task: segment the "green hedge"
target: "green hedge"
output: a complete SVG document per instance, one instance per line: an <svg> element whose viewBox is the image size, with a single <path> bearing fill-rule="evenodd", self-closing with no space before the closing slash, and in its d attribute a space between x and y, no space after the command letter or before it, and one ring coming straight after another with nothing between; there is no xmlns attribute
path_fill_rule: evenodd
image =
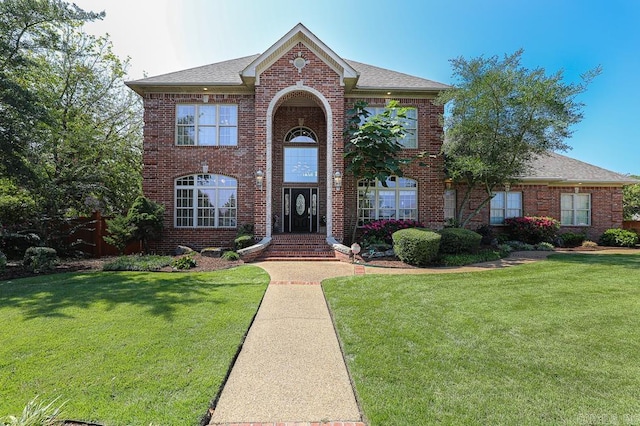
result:
<svg viewBox="0 0 640 426"><path fill-rule="evenodd" d="M428 229L418 228L411 228L397 231L392 234L392 238L395 252L399 259L408 264L418 266L425 266L431 263L437 257L440 247L441 235Z"/></svg>
<svg viewBox="0 0 640 426"><path fill-rule="evenodd" d="M48 247L29 247L24 254L23 265L30 271L36 273L44 272L54 270L58 262L57 253L55 249Z"/></svg>
<svg viewBox="0 0 640 426"><path fill-rule="evenodd" d="M635 232L616 228L612 228L605 231L600 238L599 244L604 246L625 247L634 247L639 241L639 236Z"/></svg>
<svg viewBox="0 0 640 426"><path fill-rule="evenodd" d="M482 237L479 233L467 229L459 228L445 228L439 231L441 236L440 247L440 253L446 254L450 254L473 253L479 249Z"/></svg>

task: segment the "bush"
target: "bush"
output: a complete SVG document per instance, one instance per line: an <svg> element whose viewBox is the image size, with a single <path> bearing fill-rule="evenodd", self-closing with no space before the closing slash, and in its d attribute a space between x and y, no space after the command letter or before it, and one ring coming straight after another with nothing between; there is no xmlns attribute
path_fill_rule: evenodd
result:
<svg viewBox="0 0 640 426"><path fill-rule="evenodd" d="M5 271L6 267L7 260L5 255L0 250L0 273L2 273Z"/></svg>
<svg viewBox="0 0 640 426"><path fill-rule="evenodd" d="M560 224L557 220L550 217L530 217L521 217L509 218L505 220L507 231L511 239L521 241L530 244L536 244L542 242L553 242L555 239L560 228Z"/></svg>
<svg viewBox="0 0 640 426"><path fill-rule="evenodd" d="M469 230L461 228L445 228L438 232L441 236L440 247L440 252L444 254L452 254L471 253L477 251L483 237L479 233Z"/></svg>
<svg viewBox="0 0 640 426"><path fill-rule="evenodd" d="M517 241L507 241L503 244L510 246L513 250L518 251L531 251L535 249L535 247L531 244L526 243L519 241L515 240Z"/></svg>
<svg viewBox="0 0 640 426"><path fill-rule="evenodd" d="M173 259L170 264L173 269L181 270L190 269L198 265L192 252L181 257Z"/></svg>
<svg viewBox="0 0 640 426"><path fill-rule="evenodd" d="M553 244L546 242L542 242L535 245L534 248L537 251L553 251L555 248Z"/></svg>
<svg viewBox="0 0 640 426"><path fill-rule="evenodd" d="M422 228L424 227L420 222L412 220L398 220L393 219L389 220L380 220L367 223L362 228L363 232L362 236L363 246L367 247L373 244L393 244L392 234L400 229L415 228Z"/></svg>
<svg viewBox="0 0 640 426"><path fill-rule="evenodd" d="M499 244L497 247L501 256L502 257L506 257L513 251L513 247L507 244Z"/></svg>
<svg viewBox="0 0 640 426"><path fill-rule="evenodd" d="M599 244L604 246L623 247L635 247L639 240L639 236L635 232L616 228L612 228L605 231L600 238Z"/></svg>
<svg viewBox="0 0 640 426"><path fill-rule="evenodd" d="M240 259L240 258L239 254L234 251L227 251L223 253L222 258L223 259L229 261L235 261Z"/></svg>
<svg viewBox="0 0 640 426"><path fill-rule="evenodd" d="M586 239L586 235L584 233L580 233L566 232L567 233L560 234L559 237L560 238L562 247L577 247L581 245Z"/></svg>
<svg viewBox="0 0 640 426"><path fill-rule="evenodd" d="M163 229L163 222L164 206L142 196L139 196L134 202L127 215L128 222L134 227L133 232L133 238L143 241L143 249L146 254L149 251L148 242L159 238Z"/></svg>
<svg viewBox="0 0 640 426"><path fill-rule="evenodd" d="M135 228L127 216L118 215L111 219L106 219L107 227L107 232L109 235L103 237L105 242L116 247L120 255L123 254L128 243L132 241Z"/></svg>
<svg viewBox="0 0 640 426"><path fill-rule="evenodd" d="M239 250L252 246L254 243L254 236L252 235L239 235L234 241L234 246L235 250Z"/></svg>
<svg viewBox="0 0 640 426"><path fill-rule="evenodd" d="M0 232L0 246L8 259L22 259L27 248L41 244L41 239L37 234L29 232L25 233L14 232L7 229L5 229Z"/></svg>
<svg viewBox="0 0 640 426"><path fill-rule="evenodd" d="M50 271L54 269L58 262L57 253L55 249L48 247L29 247L24 254L23 265L26 266L29 271L36 273Z"/></svg>
<svg viewBox="0 0 640 426"><path fill-rule="evenodd" d="M581 247L584 248L593 249L598 247L598 244L595 242L589 240L585 240L581 245Z"/></svg>
<svg viewBox="0 0 640 426"><path fill-rule="evenodd" d="M443 256L440 263L444 266L460 266L483 262L494 261L502 258L508 256L508 253L505 254L498 250L484 250L476 253L452 254Z"/></svg>
<svg viewBox="0 0 640 426"><path fill-rule="evenodd" d="M111 262L103 264L103 271L157 271L171 264L172 258L168 256L146 255L147 256L135 255L130 256L121 256Z"/></svg>
<svg viewBox="0 0 640 426"><path fill-rule="evenodd" d="M402 229L397 231L392 234L392 239L395 252L399 259L408 264L419 266L425 266L431 263L436 257L439 251L440 245L441 235L435 232L426 229L416 228L411 229Z"/></svg>
<svg viewBox="0 0 640 426"><path fill-rule="evenodd" d="M237 236L248 235L253 235L254 233L254 225L252 224L242 224L238 226L237 231Z"/></svg>
<svg viewBox="0 0 640 426"><path fill-rule="evenodd" d="M478 227L475 232L481 235L482 239L481 240L481 244L486 245L492 245L495 237L493 227L485 224Z"/></svg>

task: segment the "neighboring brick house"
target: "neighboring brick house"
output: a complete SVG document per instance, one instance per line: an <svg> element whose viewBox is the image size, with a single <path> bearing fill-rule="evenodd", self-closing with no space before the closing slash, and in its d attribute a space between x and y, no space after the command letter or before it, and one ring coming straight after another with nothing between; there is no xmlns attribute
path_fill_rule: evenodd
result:
<svg viewBox="0 0 640 426"><path fill-rule="evenodd" d="M157 250L169 252L181 243L197 247L231 244L239 225L254 224L256 237L266 246L275 235L290 234L320 235L342 253L354 227L359 192L363 194L366 183L344 175L344 129L347 110L359 99L368 102L374 113L392 98L409 108L413 135L403 140L407 157L422 152L430 154L427 167L414 164L406 168L404 178L393 179L388 188L373 185L366 200L361 197L360 221L381 218L418 219L428 227L441 228L455 207L455 194L447 186L440 149L442 142L440 119L444 109L433 102L440 91L447 89L448 85L341 58L305 27L299 23L282 38L261 54L129 82L127 84L144 98L144 156L143 189L146 196L165 205L165 229ZM520 191L520 214L546 214L561 218L568 201L564 194L575 194L574 187L582 182L579 194L591 194L588 225L599 230L620 225L622 219L621 188L625 177L608 172L606 177L577 178L585 168L572 168L578 175L562 178L561 168L542 175L523 179L523 185L511 189L502 215L513 214L514 192ZM495 221L500 207L496 204L478 217L481 222ZM575 215L584 216L584 211L573 209Z"/></svg>

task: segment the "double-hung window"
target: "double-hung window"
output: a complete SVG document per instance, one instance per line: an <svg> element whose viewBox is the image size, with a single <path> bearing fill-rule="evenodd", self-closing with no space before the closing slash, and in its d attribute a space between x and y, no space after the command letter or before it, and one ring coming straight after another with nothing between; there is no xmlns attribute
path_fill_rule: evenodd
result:
<svg viewBox="0 0 640 426"><path fill-rule="evenodd" d="M175 181L175 227L192 227L196 228L207 227L214 228L235 227L237 222L237 180L228 176L212 174L185 175Z"/></svg>
<svg viewBox="0 0 640 426"><path fill-rule="evenodd" d="M505 219L509 218L522 216L522 192L495 192L490 204L490 225L499 225L504 224Z"/></svg>
<svg viewBox="0 0 640 426"><path fill-rule="evenodd" d="M568 226L590 226L591 208L591 194L569 194L561 194L561 225Z"/></svg>
<svg viewBox="0 0 640 426"><path fill-rule="evenodd" d="M384 187L380 181L376 180L367 180L363 179L358 182L358 198L359 226L374 220L386 219L418 220L417 209L417 181L406 178L393 177L387 178L387 187Z"/></svg>
<svg viewBox="0 0 640 426"><path fill-rule="evenodd" d="M229 146L236 146L238 142L238 110L237 105L219 104L220 105L198 104L194 105L186 104L179 104L176 108L176 145Z"/></svg>
<svg viewBox="0 0 640 426"><path fill-rule="evenodd" d="M402 122L406 133L404 138L399 141L402 146L407 149L414 149L418 147L417 138L417 109L414 107L406 107L406 119ZM386 107L367 107L366 111L370 113L370 117L383 113Z"/></svg>

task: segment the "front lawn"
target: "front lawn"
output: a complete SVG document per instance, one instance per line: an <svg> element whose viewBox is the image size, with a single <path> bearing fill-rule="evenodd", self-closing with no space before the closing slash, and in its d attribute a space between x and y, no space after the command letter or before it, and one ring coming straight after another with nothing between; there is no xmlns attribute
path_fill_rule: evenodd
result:
<svg viewBox="0 0 640 426"><path fill-rule="evenodd" d="M434 275L345 277L324 281L324 287L364 412L371 425L389 425L466 424L470 425L639 424L640 417L640 255L567 255L552 255L548 261L486 272Z"/></svg>
<svg viewBox="0 0 640 426"><path fill-rule="evenodd" d="M196 425L217 393L264 294L270 277L260 269L249 265L229 270L204 273L91 273L61 274L0 282L0 419L9 414L17 415L35 395L42 401L50 401L59 396L58 402L66 401L62 417L111 425Z"/></svg>

